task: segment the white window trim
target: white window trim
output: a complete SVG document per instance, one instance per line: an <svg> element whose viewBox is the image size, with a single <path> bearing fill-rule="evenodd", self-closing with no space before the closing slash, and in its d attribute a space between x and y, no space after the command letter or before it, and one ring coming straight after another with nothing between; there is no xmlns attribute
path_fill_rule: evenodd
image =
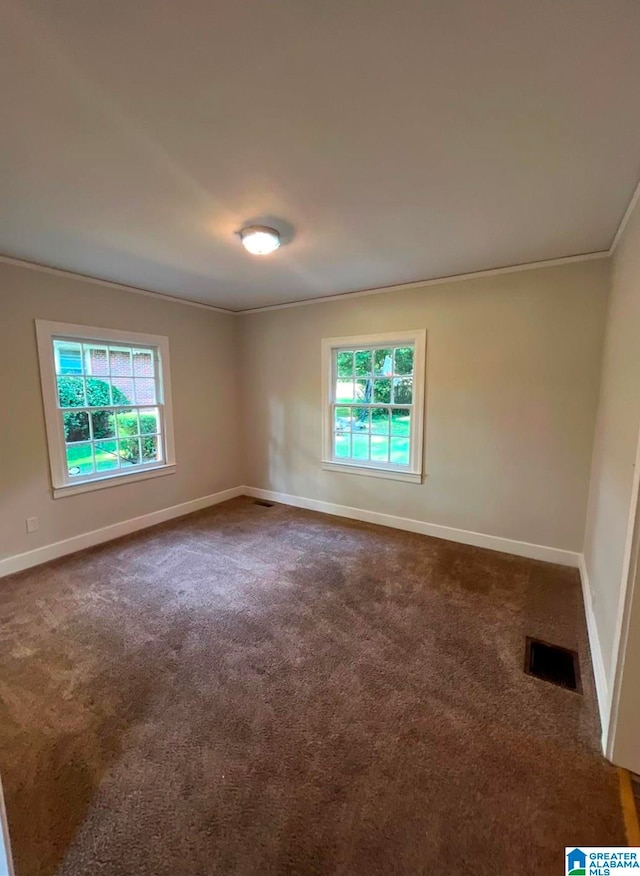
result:
<svg viewBox="0 0 640 876"><path fill-rule="evenodd" d="M366 335L323 339L321 348L323 424L322 470L355 474L421 484L423 476L423 445L425 410L426 329L411 331L378 333ZM413 408L410 463L408 467L380 463L344 461L333 456L333 427L332 406L334 402L335 383L333 371L333 352L342 349L358 349L375 346L400 346L407 343L414 344L414 367Z"/></svg>
<svg viewBox="0 0 640 876"><path fill-rule="evenodd" d="M170 374L169 339L164 336L41 320L35 320L44 412L49 452L53 497L59 498L175 473L176 468ZM125 471L109 472L97 477L93 475L85 479L77 478L71 484L68 480L65 447L57 403L57 388L55 358L53 343L54 338L73 340L95 341L101 343L121 343L125 345L155 347L158 353L160 374L157 384L162 421L162 430L164 461L155 466L149 464Z"/></svg>

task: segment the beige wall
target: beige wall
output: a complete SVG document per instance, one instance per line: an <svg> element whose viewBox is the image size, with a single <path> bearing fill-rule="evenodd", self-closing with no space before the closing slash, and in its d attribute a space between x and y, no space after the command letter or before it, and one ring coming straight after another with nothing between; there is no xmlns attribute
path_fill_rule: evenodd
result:
<svg viewBox="0 0 640 876"><path fill-rule="evenodd" d="M0 263L0 559L231 487L241 483L240 457L238 453L235 318L210 311L20 267ZM34 324L36 318L166 335L170 342L177 462L177 474L60 499L52 500ZM38 515L41 527L37 533L26 535L25 518Z"/></svg>
<svg viewBox="0 0 640 876"><path fill-rule="evenodd" d="M609 275L607 261L594 261L520 272L244 316L240 318L241 386L247 485L463 529L575 551L582 549ZM427 328L426 479L422 486L321 470L320 338L422 328Z"/></svg>
<svg viewBox="0 0 640 876"><path fill-rule="evenodd" d="M619 655L615 653L620 606L625 594L625 564L640 425L640 206L637 205L613 258L611 291L603 363L584 551L587 570L594 603L594 613L609 690L620 710L612 723L609 753L615 762L640 773L640 584L627 593L627 618L629 635ZM619 675L618 686L614 685L616 667Z"/></svg>
<svg viewBox="0 0 640 876"><path fill-rule="evenodd" d="M613 258L611 291L608 315L593 458L591 484L584 550L587 569L594 602L594 610L606 673L610 680L612 665L612 652L621 583L640 419L640 209L636 208Z"/></svg>

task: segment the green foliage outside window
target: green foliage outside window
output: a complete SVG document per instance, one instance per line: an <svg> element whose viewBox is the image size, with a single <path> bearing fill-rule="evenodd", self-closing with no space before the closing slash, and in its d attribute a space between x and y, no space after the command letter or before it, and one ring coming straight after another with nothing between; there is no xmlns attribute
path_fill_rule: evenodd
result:
<svg viewBox="0 0 640 876"><path fill-rule="evenodd" d="M337 352L337 375L339 380L347 380L355 378L356 392L360 389L358 400L365 403L392 404L392 384L395 390L393 404L412 404L414 347L398 347L371 350L341 351ZM374 409L372 413L373 420L383 416L382 411ZM391 374L396 375L392 381ZM365 415L361 412L360 419Z"/></svg>
<svg viewBox="0 0 640 876"><path fill-rule="evenodd" d="M83 379L78 377L60 376L58 380L59 403L61 408L72 408L64 412L64 430L66 443L89 441L88 415L86 411L73 410L73 408L86 407L95 408L131 405L128 397L115 386L111 385L111 397L109 383L96 378L86 378L86 403L84 396ZM126 411L116 411L117 433L120 438L119 453L120 458L132 464L140 463L140 447L136 436L140 428L142 460L155 459L157 451L157 440L154 434L159 428L155 414ZM116 424L113 410L96 410L91 413L94 440L116 438Z"/></svg>
<svg viewBox="0 0 640 876"><path fill-rule="evenodd" d="M117 405L130 405L129 399L116 387L112 386L113 398L113 403L110 397L109 384L97 378L86 378L86 405L90 407L108 407L112 404ZM68 408L85 406L83 383L82 377L58 377L58 390L60 407ZM86 413L69 411L65 416L65 438L66 442L85 440L86 422ZM111 413L107 411L95 411L92 416L95 439L108 437L112 434Z"/></svg>
<svg viewBox="0 0 640 876"><path fill-rule="evenodd" d="M146 460L156 457L156 437L152 434L158 429L155 414L139 414L142 451L142 457ZM133 436L138 434L138 415L130 412L123 412L117 415L119 436ZM130 462L136 464L140 462L138 444L137 440L126 439L120 442L120 457Z"/></svg>

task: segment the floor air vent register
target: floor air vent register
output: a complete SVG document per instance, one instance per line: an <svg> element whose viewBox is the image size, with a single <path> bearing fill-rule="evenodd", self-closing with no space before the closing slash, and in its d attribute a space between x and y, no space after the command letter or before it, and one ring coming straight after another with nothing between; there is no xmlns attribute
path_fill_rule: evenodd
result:
<svg viewBox="0 0 640 876"><path fill-rule="evenodd" d="M578 693L582 693L579 663L577 652L533 638L527 637L525 655L525 673L564 688Z"/></svg>

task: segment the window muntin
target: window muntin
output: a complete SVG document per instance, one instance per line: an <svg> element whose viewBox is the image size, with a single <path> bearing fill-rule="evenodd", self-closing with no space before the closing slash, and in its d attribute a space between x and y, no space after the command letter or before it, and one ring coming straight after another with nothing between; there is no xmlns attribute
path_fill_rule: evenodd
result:
<svg viewBox="0 0 640 876"><path fill-rule="evenodd" d="M130 471L138 467L163 463L163 440L161 410L157 405L158 395L157 351L151 347L137 347L84 341L71 343L63 338L52 338L56 368L57 403L64 439L67 477L74 480L121 470Z"/></svg>
<svg viewBox="0 0 640 876"><path fill-rule="evenodd" d="M325 395L326 407L324 464L328 468L333 464L415 475L421 473L424 360L425 332L411 332L396 336L371 336L367 338L334 339L323 341L325 361Z"/></svg>
<svg viewBox="0 0 640 876"><path fill-rule="evenodd" d="M105 486L105 482L121 482L175 471L171 414L168 340L163 337L36 321L44 403L54 496Z"/></svg>
<svg viewBox="0 0 640 876"><path fill-rule="evenodd" d="M410 464L411 422L413 390L414 344L392 347L373 346L359 349L333 349L334 399L331 404L333 413L333 446L335 459L381 463L408 468Z"/></svg>

